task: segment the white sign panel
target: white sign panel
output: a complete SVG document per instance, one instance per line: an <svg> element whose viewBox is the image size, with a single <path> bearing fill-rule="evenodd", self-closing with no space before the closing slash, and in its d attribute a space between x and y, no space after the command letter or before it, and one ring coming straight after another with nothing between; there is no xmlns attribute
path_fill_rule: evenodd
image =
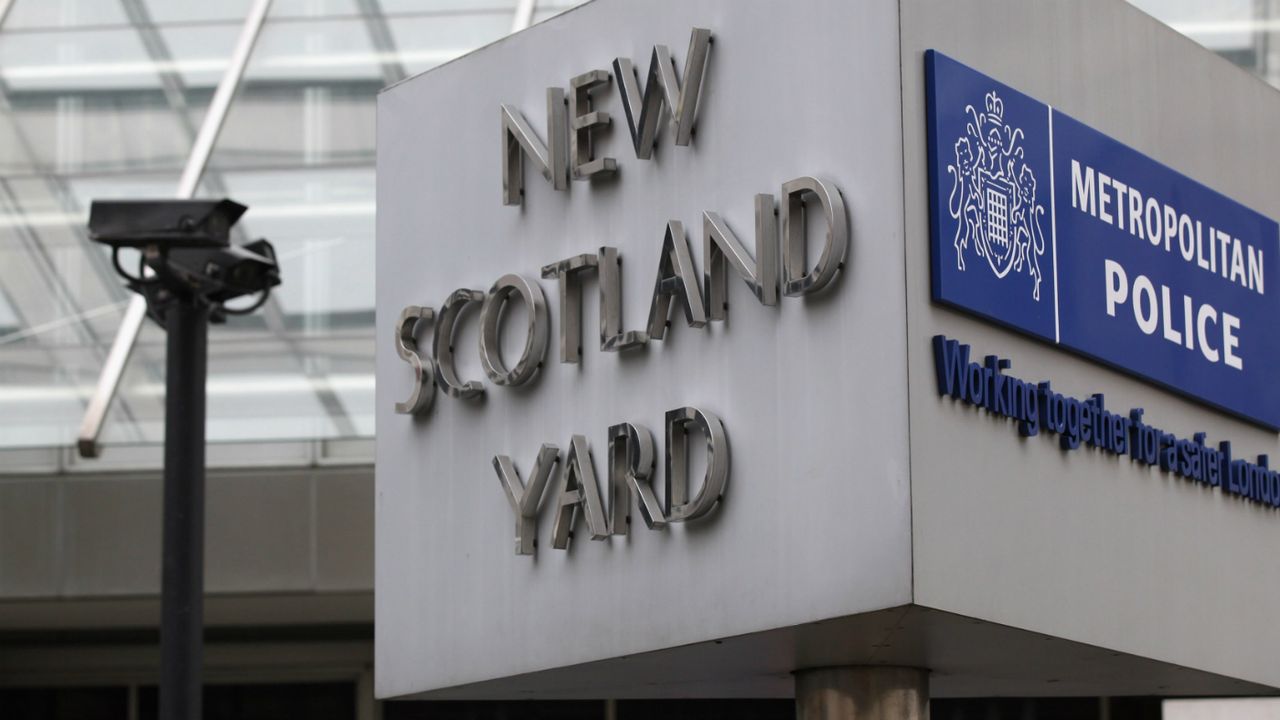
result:
<svg viewBox="0 0 1280 720"><path fill-rule="evenodd" d="M896 5L812 1L799 13L780 3L671 2L596 2L385 91L378 100L377 685L381 696L399 696L903 605L911 592L900 119Z"/></svg>

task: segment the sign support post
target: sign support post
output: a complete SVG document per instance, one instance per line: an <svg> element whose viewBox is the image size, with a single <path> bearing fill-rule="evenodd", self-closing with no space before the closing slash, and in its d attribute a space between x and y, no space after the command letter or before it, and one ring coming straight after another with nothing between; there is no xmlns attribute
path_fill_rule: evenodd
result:
<svg viewBox="0 0 1280 720"><path fill-rule="evenodd" d="M163 513L163 558L162 565L160 718L198 720L202 717L203 575L207 338L209 307L203 297L175 300L166 308L167 352Z"/></svg>
<svg viewBox="0 0 1280 720"><path fill-rule="evenodd" d="M223 322L228 315L247 315L263 305L280 279L274 249L265 238L234 247L229 240L230 230L248 208L232 201L145 200L137 201L95 201L90 209L90 238L111 248L114 268L145 301L149 315L167 330L161 603L161 675L158 716L166 720L199 720L202 714L203 574L207 340L209 322ZM120 259L121 249L140 250L139 272L135 275L125 270ZM246 296L257 296L248 306L229 308L227 302Z"/></svg>
<svg viewBox="0 0 1280 720"><path fill-rule="evenodd" d="M929 692L927 670L915 668L872 666L836 666L800 670L795 673L797 720L923 720L928 717Z"/></svg>

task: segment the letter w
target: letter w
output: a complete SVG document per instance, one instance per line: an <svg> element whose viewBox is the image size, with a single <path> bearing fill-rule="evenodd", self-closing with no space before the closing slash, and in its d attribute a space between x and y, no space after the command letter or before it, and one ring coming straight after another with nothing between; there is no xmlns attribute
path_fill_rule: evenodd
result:
<svg viewBox="0 0 1280 720"><path fill-rule="evenodd" d="M659 121L664 109L671 115L676 146L689 146L695 124L698 102L711 40L710 29L693 28L684 68L683 85L676 77L674 62L667 46L658 44L654 47L643 96L637 84L637 76L631 61L625 58L616 58L613 63L614 73L620 85L623 108L638 159L649 159L656 141Z"/></svg>
<svg viewBox="0 0 1280 720"><path fill-rule="evenodd" d="M961 344L942 335L937 335L933 339L939 395L949 395L966 401L970 400L966 370L969 366L970 346Z"/></svg>

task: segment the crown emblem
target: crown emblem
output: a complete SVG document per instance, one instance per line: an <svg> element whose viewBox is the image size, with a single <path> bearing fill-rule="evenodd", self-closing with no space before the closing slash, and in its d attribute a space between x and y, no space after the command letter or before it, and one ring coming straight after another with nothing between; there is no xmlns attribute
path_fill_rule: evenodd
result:
<svg viewBox="0 0 1280 720"><path fill-rule="evenodd" d="M985 99L985 118L988 123L1003 127L1003 121L1004 103L993 91L986 94Z"/></svg>

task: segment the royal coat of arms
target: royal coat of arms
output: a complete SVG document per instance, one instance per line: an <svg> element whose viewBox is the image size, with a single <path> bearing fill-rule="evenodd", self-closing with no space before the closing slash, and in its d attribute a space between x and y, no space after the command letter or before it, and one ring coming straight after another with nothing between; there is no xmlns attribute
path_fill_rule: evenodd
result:
<svg viewBox="0 0 1280 720"><path fill-rule="evenodd" d="M971 244L978 257L984 258L997 278L1027 272L1033 280L1032 298L1039 302L1042 275L1039 263L1045 252L1045 241L1041 227L1041 217L1045 212L1043 205L1037 202L1035 173L1028 164L1022 147L1023 131L1004 122L1004 102L993 92L986 93L983 113L968 104L964 110L970 116L965 133L954 145L955 163L947 165L954 182L948 204L949 215L957 222L954 240L958 270L966 271L965 254Z"/></svg>

